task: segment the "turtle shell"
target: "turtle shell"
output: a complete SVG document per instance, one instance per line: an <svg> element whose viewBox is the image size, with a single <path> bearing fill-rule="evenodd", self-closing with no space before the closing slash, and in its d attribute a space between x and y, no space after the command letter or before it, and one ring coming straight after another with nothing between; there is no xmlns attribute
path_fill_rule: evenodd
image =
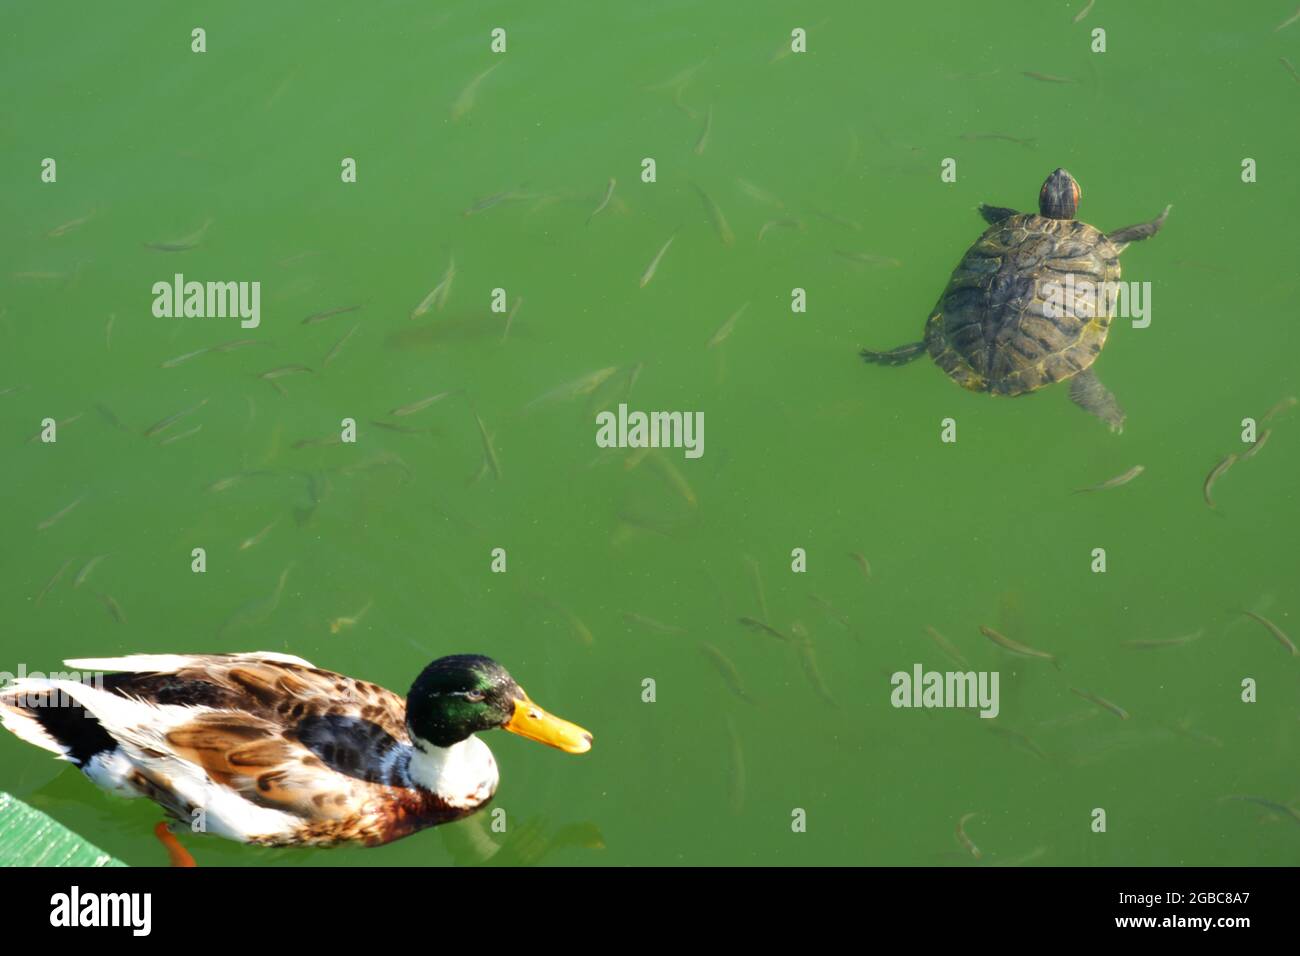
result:
<svg viewBox="0 0 1300 956"><path fill-rule="evenodd" d="M969 389L1003 395L1019 395L1074 376L1092 364L1104 345L1115 309L1102 284L1120 279L1119 249L1094 227L1077 220L1052 219L1030 214L1016 214L990 227L962 258L926 324L925 342L932 358L955 381Z"/></svg>

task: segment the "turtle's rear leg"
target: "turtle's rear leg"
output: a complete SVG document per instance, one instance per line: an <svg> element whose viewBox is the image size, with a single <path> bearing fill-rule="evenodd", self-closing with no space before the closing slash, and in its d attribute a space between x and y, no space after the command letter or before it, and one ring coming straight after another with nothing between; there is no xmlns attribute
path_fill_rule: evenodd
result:
<svg viewBox="0 0 1300 956"><path fill-rule="evenodd" d="M927 348L926 343L922 341L908 344L886 351L876 351L864 349L860 352L861 358L870 363L892 366L898 366L906 364L925 353Z"/></svg>
<svg viewBox="0 0 1300 956"><path fill-rule="evenodd" d="M1122 433L1125 414L1118 404L1114 396L1099 380L1092 370L1088 369L1075 376L1070 382L1070 398L1082 408L1106 422L1113 433Z"/></svg>
<svg viewBox="0 0 1300 956"><path fill-rule="evenodd" d="M1125 227L1107 234L1106 238L1114 244L1122 246L1149 238L1155 235L1163 225L1173 205L1168 205L1157 218L1149 222Z"/></svg>

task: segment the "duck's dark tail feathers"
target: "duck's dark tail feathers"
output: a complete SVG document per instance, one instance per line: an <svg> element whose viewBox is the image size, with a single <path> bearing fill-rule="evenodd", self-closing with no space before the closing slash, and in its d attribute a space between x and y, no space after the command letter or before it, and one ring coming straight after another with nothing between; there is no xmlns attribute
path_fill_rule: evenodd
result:
<svg viewBox="0 0 1300 956"><path fill-rule="evenodd" d="M0 724L21 739L82 767L96 754L113 749L118 745L96 719L64 689L50 681L37 678L23 678L9 685L0 695Z"/></svg>

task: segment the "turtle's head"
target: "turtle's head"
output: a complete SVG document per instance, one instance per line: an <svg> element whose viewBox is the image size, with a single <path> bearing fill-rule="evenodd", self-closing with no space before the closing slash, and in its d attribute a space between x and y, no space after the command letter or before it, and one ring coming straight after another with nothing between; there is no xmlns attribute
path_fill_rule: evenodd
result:
<svg viewBox="0 0 1300 956"><path fill-rule="evenodd" d="M498 727L571 753L583 753L591 748L592 736L583 729L548 713L537 706L499 663L482 655L454 655L434 661L416 679L408 695L407 708L408 728L412 737L446 749L475 733Z"/></svg>
<svg viewBox="0 0 1300 956"><path fill-rule="evenodd" d="M1070 220L1075 218L1082 191L1077 182L1065 168L1057 168L1045 181L1040 191L1039 207L1041 216L1054 219Z"/></svg>

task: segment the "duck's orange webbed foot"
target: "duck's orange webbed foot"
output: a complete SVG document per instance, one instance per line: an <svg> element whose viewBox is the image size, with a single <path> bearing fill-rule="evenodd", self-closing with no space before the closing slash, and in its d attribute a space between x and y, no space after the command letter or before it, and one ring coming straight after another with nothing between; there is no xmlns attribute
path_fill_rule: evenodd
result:
<svg viewBox="0 0 1300 956"><path fill-rule="evenodd" d="M167 850L171 867L196 867L197 865L191 854L182 846L165 821L160 821L155 828L155 835Z"/></svg>

